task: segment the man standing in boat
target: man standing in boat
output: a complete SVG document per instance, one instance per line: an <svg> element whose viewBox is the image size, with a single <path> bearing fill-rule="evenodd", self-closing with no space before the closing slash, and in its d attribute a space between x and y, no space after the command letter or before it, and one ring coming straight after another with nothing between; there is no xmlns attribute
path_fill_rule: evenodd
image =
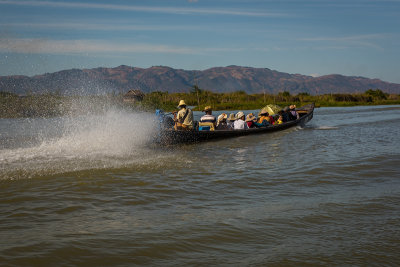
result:
<svg viewBox="0 0 400 267"><path fill-rule="evenodd" d="M184 100L180 100L179 105L178 103L178 108L180 108L175 118L174 117L175 123L175 130L192 130L194 129L193 116L193 111L190 109L186 107L186 104Z"/></svg>

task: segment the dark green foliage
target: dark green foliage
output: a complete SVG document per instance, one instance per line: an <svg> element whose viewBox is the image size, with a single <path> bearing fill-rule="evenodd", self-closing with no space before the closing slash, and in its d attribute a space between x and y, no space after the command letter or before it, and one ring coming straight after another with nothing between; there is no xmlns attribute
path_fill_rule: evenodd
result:
<svg viewBox="0 0 400 267"><path fill-rule="evenodd" d="M184 99L188 106L195 106L193 110L201 110L206 106L210 105L215 110L246 110L259 109L263 107L267 104L276 104L282 107L292 104L299 106L313 102L318 106L343 106L366 105L400 104L400 95L388 95L379 90L368 90L364 93L354 94L329 94L312 96L306 93L301 93L293 97L289 92L284 92L274 95L262 93L258 94L248 94L244 91L240 91L228 93L215 93L193 86L192 90L187 93L172 93L157 91L146 94L141 102L133 103L124 103L122 94L112 94L100 96L62 96L58 94L52 94L19 96L15 94L4 92L0 93L0 117L31 117L35 116L47 117L80 114L88 112L93 113L103 112L107 106L139 110L152 111L157 108L167 111L177 110L177 106L180 100Z"/></svg>
<svg viewBox="0 0 400 267"><path fill-rule="evenodd" d="M301 92L303 93L300 93L296 96L300 97L305 96L310 96L310 94L306 92Z"/></svg>
<svg viewBox="0 0 400 267"><path fill-rule="evenodd" d="M374 89L370 89L365 92L365 94L366 94L374 98L381 99L387 99L387 97L388 95L383 92L379 89L373 90Z"/></svg>
<svg viewBox="0 0 400 267"><path fill-rule="evenodd" d="M287 98L291 96L290 92L286 91L282 92L278 94L284 97Z"/></svg>

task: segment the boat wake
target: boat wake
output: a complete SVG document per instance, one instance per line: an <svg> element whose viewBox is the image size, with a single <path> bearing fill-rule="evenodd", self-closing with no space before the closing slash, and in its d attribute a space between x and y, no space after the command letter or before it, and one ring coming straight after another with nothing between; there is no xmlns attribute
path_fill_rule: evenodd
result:
<svg viewBox="0 0 400 267"><path fill-rule="evenodd" d="M319 130L334 130L339 128L340 127L332 126L320 126L314 129Z"/></svg>
<svg viewBox="0 0 400 267"><path fill-rule="evenodd" d="M148 162L154 163L162 155L149 152L146 146L156 129L153 114L143 113L134 113L115 109L111 109L100 115L88 115L75 117L61 118L54 120L49 119L45 125L39 129L30 128L30 133L24 133L28 140L33 140L27 136L36 136L36 142L21 142L14 146L0 149L0 179L11 179L24 178L91 169L118 168L137 164L142 165ZM24 135L23 131L30 127L21 127L16 135ZM36 123L33 119L27 123Z"/></svg>

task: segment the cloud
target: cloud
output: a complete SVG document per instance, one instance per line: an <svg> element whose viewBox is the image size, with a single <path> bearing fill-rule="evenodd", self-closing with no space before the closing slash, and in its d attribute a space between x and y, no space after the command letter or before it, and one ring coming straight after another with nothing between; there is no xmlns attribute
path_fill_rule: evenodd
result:
<svg viewBox="0 0 400 267"><path fill-rule="evenodd" d="M374 43L374 41L381 41L389 36L386 34L367 34L365 35L344 36L330 37L318 37L302 38L298 38L297 41L318 42L328 42L330 47L339 47L342 49L348 47L352 47L356 46L361 47L368 47L378 49L382 49L382 47ZM333 44L340 44L338 45L331 45Z"/></svg>
<svg viewBox="0 0 400 267"><path fill-rule="evenodd" d="M42 29L66 29L87 30L110 31L169 31L186 30L190 31L195 30L200 30L203 28L199 26L189 25L134 25L127 23L116 24L108 23L93 23L87 22L81 21L83 22L61 22L55 23L51 22L45 23L0 23L0 26L9 27L19 28Z"/></svg>
<svg viewBox="0 0 400 267"><path fill-rule="evenodd" d="M105 53L153 53L176 54L203 54L217 52L237 52L242 50L242 48L218 48L173 46L160 44L120 43L115 43L102 40L58 40L36 39L1 38L0 39L0 52L11 53L44 54L82 54Z"/></svg>
<svg viewBox="0 0 400 267"><path fill-rule="evenodd" d="M194 49L186 47L178 47L159 44L160 45L148 44L118 44L109 42L94 40L57 40L35 39L0 39L0 52L19 53L46 54L58 54L81 53L102 53L106 52L123 53L163 53L186 54L197 53Z"/></svg>
<svg viewBox="0 0 400 267"><path fill-rule="evenodd" d="M357 41L371 39L380 39L386 36L385 34L368 34L364 35L356 35L352 36L334 37L316 37L304 38L300 38L297 40L314 41Z"/></svg>
<svg viewBox="0 0 400 267"><path fill-rule="evenodd" d="M0 4L26 6L44 7L67 8L77 8L112 10L130 11L139 12L159 13L176 14L187 14L210 15L228 15L239 16L262 17L275 17L286 16L286 14L278 13L271 13L256 11L248 11L236 9L228 9L192 8L152 6L122 5L108 4L88 3L66 2L37 1L22 1L0 0Z"/></svg>

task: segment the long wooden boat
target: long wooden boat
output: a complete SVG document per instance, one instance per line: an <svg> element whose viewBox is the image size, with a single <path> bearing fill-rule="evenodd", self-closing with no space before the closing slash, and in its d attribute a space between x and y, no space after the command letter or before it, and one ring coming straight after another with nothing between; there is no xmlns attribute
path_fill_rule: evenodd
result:
<svg viewBox="0 0 400 267"><path fill-rule="evenodd" d="M163 145L170 145L184 143L192 143L201 142L218 139L222 139L255 134L261 134L273 132L282 130L290 128L298 125L303 126L309 121L313 118L314 103L296 109L300 116L299 119L287 122L280 124L257 128L253 128L244 130L226 130L204 131L199 131L195 130L189 131L179 131L171 129L166 129L160 132L156 139L156 143Z"/></svg>

